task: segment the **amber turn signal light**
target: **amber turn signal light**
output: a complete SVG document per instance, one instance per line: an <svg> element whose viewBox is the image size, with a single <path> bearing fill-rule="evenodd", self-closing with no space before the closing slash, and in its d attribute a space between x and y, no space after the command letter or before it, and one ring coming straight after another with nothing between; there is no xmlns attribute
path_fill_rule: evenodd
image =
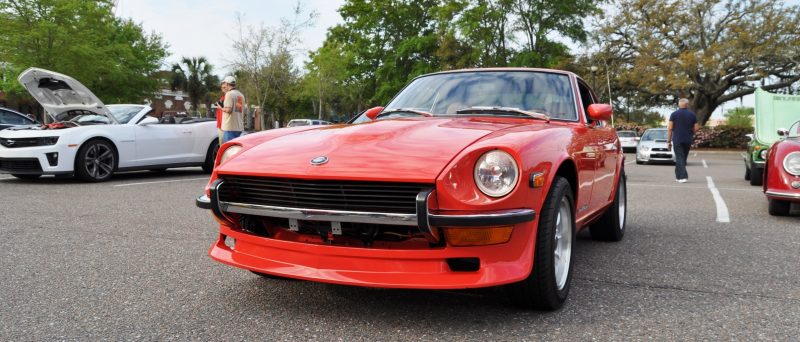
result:
<svg viewBox="0 0 800 342"><path fill-rule="evenodd" d="M452 246L474 246L491 245L504 243L509 241L513 230L513 226L501 226L499 227L483 227L479 228L465 227L461 228L445 227L443 229L447 243Z"/></svg>

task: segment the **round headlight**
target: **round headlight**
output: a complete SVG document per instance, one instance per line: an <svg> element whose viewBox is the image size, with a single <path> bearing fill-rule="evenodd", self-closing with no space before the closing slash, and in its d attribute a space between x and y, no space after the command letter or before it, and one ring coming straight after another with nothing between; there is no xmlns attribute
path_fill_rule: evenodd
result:
<svg viewBox="0 0 800 342"><path fill-rule="evenodd" d="M238 145L231 145L225 149L222 153L218 164L216 165L220 165L224 163L229 159L240 152L242 150L242 146Z"/></svg>
<svg viewBox="0 0 800 342"><path fill-rule="evenodd" d="M768 151L769 150L765 149L761 151L759 155L760 159L762 159L766 160Z"/></svg>
<svg viewBox="0 0 800 342"><path fill-rule="evenodd" d="M784 159L783 166L786 171L791 174L796 176L800 176L800 152L792 152L787 155Z"/></svg>
<svg viewBox="0 0 800 342"><path fill-rule="evenodd" d="M647 152L645 151L649 151L650 147L649 149L649 146L641 146L641 148L640 146L641 150Z"/></svg>
<svg viewBox="0 0 800 342"><path fill-rule="evenodd" d="M486 153L478 159L474 171L474 180L481 192L491 197L501 197L506 195L512 191L518 182L519 176L519 169L513 157L508 153L498 150L494 150Z"/></svg>

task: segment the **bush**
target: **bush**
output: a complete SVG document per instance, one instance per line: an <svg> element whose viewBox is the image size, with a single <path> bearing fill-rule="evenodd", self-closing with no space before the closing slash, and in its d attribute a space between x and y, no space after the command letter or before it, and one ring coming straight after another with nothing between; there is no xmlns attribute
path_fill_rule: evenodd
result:
<svg viewBox="0 0 800 342"><path fill-rule="evenodd" d="M708 148L723 148L746 149L749 139L744 135L753 133L753 128L749 127L716 126L718 127L703 127L695 134L693 147Z"/></svg>

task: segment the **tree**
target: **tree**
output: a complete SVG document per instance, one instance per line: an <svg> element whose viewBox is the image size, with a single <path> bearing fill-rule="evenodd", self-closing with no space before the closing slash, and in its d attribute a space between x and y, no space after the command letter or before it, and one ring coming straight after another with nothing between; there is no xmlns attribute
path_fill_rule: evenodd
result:
<svg viewBox="0 0 800 342"><path fill-rule="evenodd" d="M319 119L325 119L325 107L331 108L333 100L338 99L340 103L346 101L347 94L343 91L348 86L345 66L352 63L351 55L345 52L341 44L335 41L329 41L316 51L310 53L310 59L306 66L307 73L303 79L303 89L304 95L311 99L317 99L312 102Z"/></svg>
<svg viewBox="0 0 800 342"><path fill-rule="evenodd" d="M685 1L663 0L618 0L615 7L627 9L603 22L600 34L606 37L604 53L611 55L618 66L618 83L635 92L639 102L660 105L675 105L679 97L687 97L700 122L705 124L714 110L723 103L753 93L757 85L766 90L786 89L800 79L798 64L800 40L800 6L790 6L779 0L703 0Z"/></svg>
<svg viewBox="0 0 800 342"><path fill-rule="evenodd" d="M727 111L725 115L726 119L726 126L741 127L752 128L753 124L754 108L750 107L737 107Z"/></svg>
<svg viewBox="0 0 800 342"><path fill-rule="evenodd" d="M0 60L8 64L6 70L17 72L33 66L48 69L69 75L81 82L105 102L138 102L154 93L160 81L149 76L158 70L165 56L167 46L158 34L145 34L141 26L131 21L114 17L112 1L106 0L93 1L71 0L8 0L0 2L0 56ZM18 91L20 88L4 88L3 90Z"/></svg>
<svg viewBox="0 0 800 342"><path fill-rule="evenodd" d="M209 92L215 89L219 82L219 78L213 74L213 67L204 57L194 58L183 57L180 63L173 64L171 69L172 77L170 84L172 90L179 89L183 90L189 95L193 110L198 110L198 103L202 101L204 103L210 102Z"/></svg>
<svg viewBox="0 0 800 342"><path fill-rule="evenodd" d="M278 27L267 27L263 23L258 26L245 27L238 17L238 37L234 37L232 50L236 52L232 65L239 79L239 87L243 89L250 102L255 104L262 108L262 127L268 127L263 123L268 112L270 125L276 118L276 113L281 123L289 110L288 98L284 92L290 89L295 89L299 81L299 73L294 64L293 53L299 44L300 31L312 25L317 15L317 12L306 12L298 2L295 7L293 20L283 19Z"/></svg>

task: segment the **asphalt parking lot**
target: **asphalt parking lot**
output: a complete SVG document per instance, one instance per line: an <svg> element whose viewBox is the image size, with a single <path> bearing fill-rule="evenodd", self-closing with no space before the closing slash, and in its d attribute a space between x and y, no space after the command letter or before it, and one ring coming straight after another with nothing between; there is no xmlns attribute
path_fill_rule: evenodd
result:
<svg viewBox="0 0 800 342"><path fill-rule="evenodd" d="M791 217L770 217L764 195L743 179L744 166L739 152L699 152L689 157L689 183L676 184L671 165L636 165L628 154L628 224L625 239L618 243L596 242L581 234L577 243L572 288L565 307L555 312L522 311L512 306L500 290L442 291L383 290L264 278L213 261L205 254L217 235L216 225L209 213L194 206L194 198L201 193L207 178L198 168L123 174L106 183L90 184L45 177L36 181L23 181L0 174L1 241L0 246L0 341L42 340L381 340L613 340L636 339L675 340L796 340L800 333L800 209L795 205Z"/></svg>

